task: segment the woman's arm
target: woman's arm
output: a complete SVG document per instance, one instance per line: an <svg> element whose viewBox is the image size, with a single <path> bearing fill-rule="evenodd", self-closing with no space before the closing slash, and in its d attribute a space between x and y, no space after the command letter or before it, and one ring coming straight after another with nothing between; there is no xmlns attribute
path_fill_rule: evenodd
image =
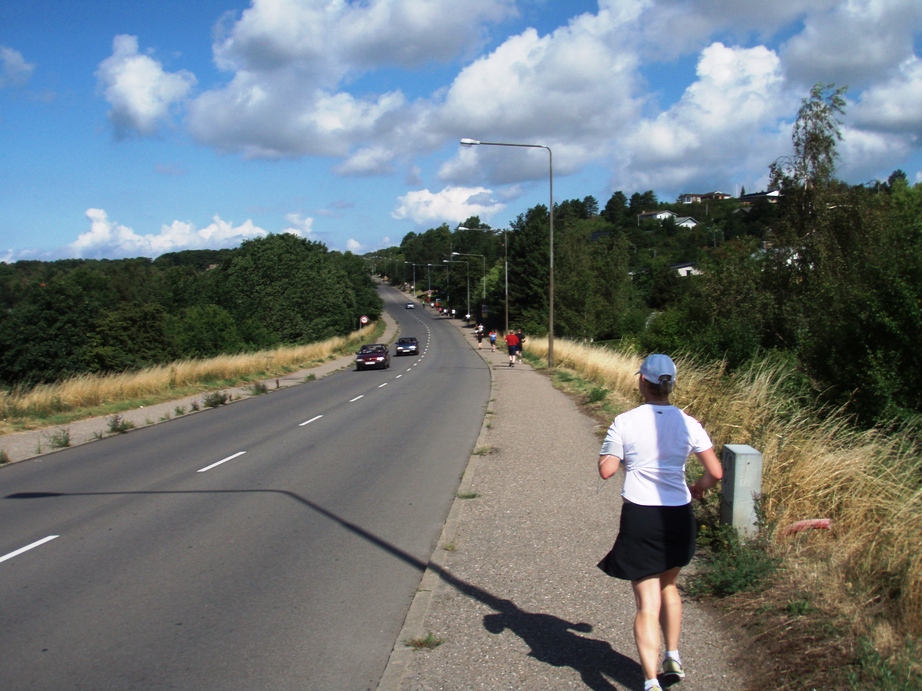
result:
<svg viewBox="0 0 922 691"><path fill-rule="evenodd" d="M704 475L689 486L690 491L694 499L702 499L706 490L712 488L722 477L722 466L712 447L702 452L694 453L703 466L705 471Z"/></svg>
<svg viewBox="0 0 922 691"><path fill-rule="evenodd" d="M599 456L599 473L602 479L607 480L616 473L620 465L621 459L616 456L607 454L604 454Z"/></svg>

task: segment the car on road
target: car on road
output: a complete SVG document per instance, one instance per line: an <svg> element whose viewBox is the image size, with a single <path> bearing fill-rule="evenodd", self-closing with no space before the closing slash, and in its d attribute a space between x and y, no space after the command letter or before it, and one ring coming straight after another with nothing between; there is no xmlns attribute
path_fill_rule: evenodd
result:
<svg viewBox="0 0 922 691"><path fill-rule="evenodd" d="M356 355L356 370L359 371L364 369L375 368L385 369L390 367L390 354L386 344L369 344L362 346Z"/></svg>
<svg viewBox="0 0 922 691"><path fill-rule="evenodd" d="M415 309L415 303L413 302L407 302L405 308L408 309Z"/></svg>
<svg viewBox="0 0 922 691"><path fill-rule="evenodd" d="M419 345L417 337L400 337L395 346L395 356L406 355L414 355L419 354Z"/></svg>

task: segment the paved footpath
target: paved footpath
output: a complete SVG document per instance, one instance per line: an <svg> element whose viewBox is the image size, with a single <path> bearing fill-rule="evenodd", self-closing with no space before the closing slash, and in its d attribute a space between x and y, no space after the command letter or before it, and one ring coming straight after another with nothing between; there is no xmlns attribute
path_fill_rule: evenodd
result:
<svg viewBox="0 0 922 691"><path fill-rule="evenodd" d="M524 363L510 369L505 352L491 352L486 341L480 353L493 369L493 390L482 432L441 537L379 687L379 691L468 690L643 689L643 681L632 633L635 607L629 584L606 576L595 566L613 544L620 507L620 476L604 484L598 478L596 466L600 443L599 426L543 376ZM734 660L739 652L728 629L714 612L686 599L681 650L687 675L677 690L739 691L747 686ZM431 634L444 642L431 650L413 650L403 642ZM462 322L453 322L467 334L475 350L478 345Z"/></svg>

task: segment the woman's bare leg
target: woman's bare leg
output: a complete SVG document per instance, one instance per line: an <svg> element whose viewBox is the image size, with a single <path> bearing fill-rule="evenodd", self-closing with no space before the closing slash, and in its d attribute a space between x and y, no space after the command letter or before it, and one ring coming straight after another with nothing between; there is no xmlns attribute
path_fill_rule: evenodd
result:
<svg viewBox="0 0 922 691"><path fill-rule="evenodd" d="M660 647L660 626L661 592L659 576L653 576L637 581L632 581L632 587L635 597L637 611L635 616L634 627L634 637L645 679L653 679L657 677L658 662Z"/></svg>
<svg viewBox="0 0 922 691"><path fill-rule="evenodd" d="M659 618L667 650L678 650L681 627L682 613L682 602L676 584L680 569L675 568L659 575L661 604Z"/></svg>

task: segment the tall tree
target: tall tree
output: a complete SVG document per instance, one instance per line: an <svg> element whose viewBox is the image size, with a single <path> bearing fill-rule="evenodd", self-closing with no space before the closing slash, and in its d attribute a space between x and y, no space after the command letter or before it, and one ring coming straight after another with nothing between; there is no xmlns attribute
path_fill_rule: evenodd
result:
<svg viewBox="0 0 922 691"><path fill-rule="evenodd" d="M626 196L622 191L618 190L613 193L606 204L601 216L611 224L617 225L621 225L628 216L628 200Z"/></svg>
<svg viewBox="0 0 922 691"><path fill-rule="evenodd" d="M828 184L834 177L838 155L837 144L841 139L841 117L845 112L845 94L848 86L836 88L834 84L818 84L813 85L809 97L802 100L792 134L793 156L780 158L770 167L771 183L774 188L785 188L785 181L805 190Z"/></svg>

